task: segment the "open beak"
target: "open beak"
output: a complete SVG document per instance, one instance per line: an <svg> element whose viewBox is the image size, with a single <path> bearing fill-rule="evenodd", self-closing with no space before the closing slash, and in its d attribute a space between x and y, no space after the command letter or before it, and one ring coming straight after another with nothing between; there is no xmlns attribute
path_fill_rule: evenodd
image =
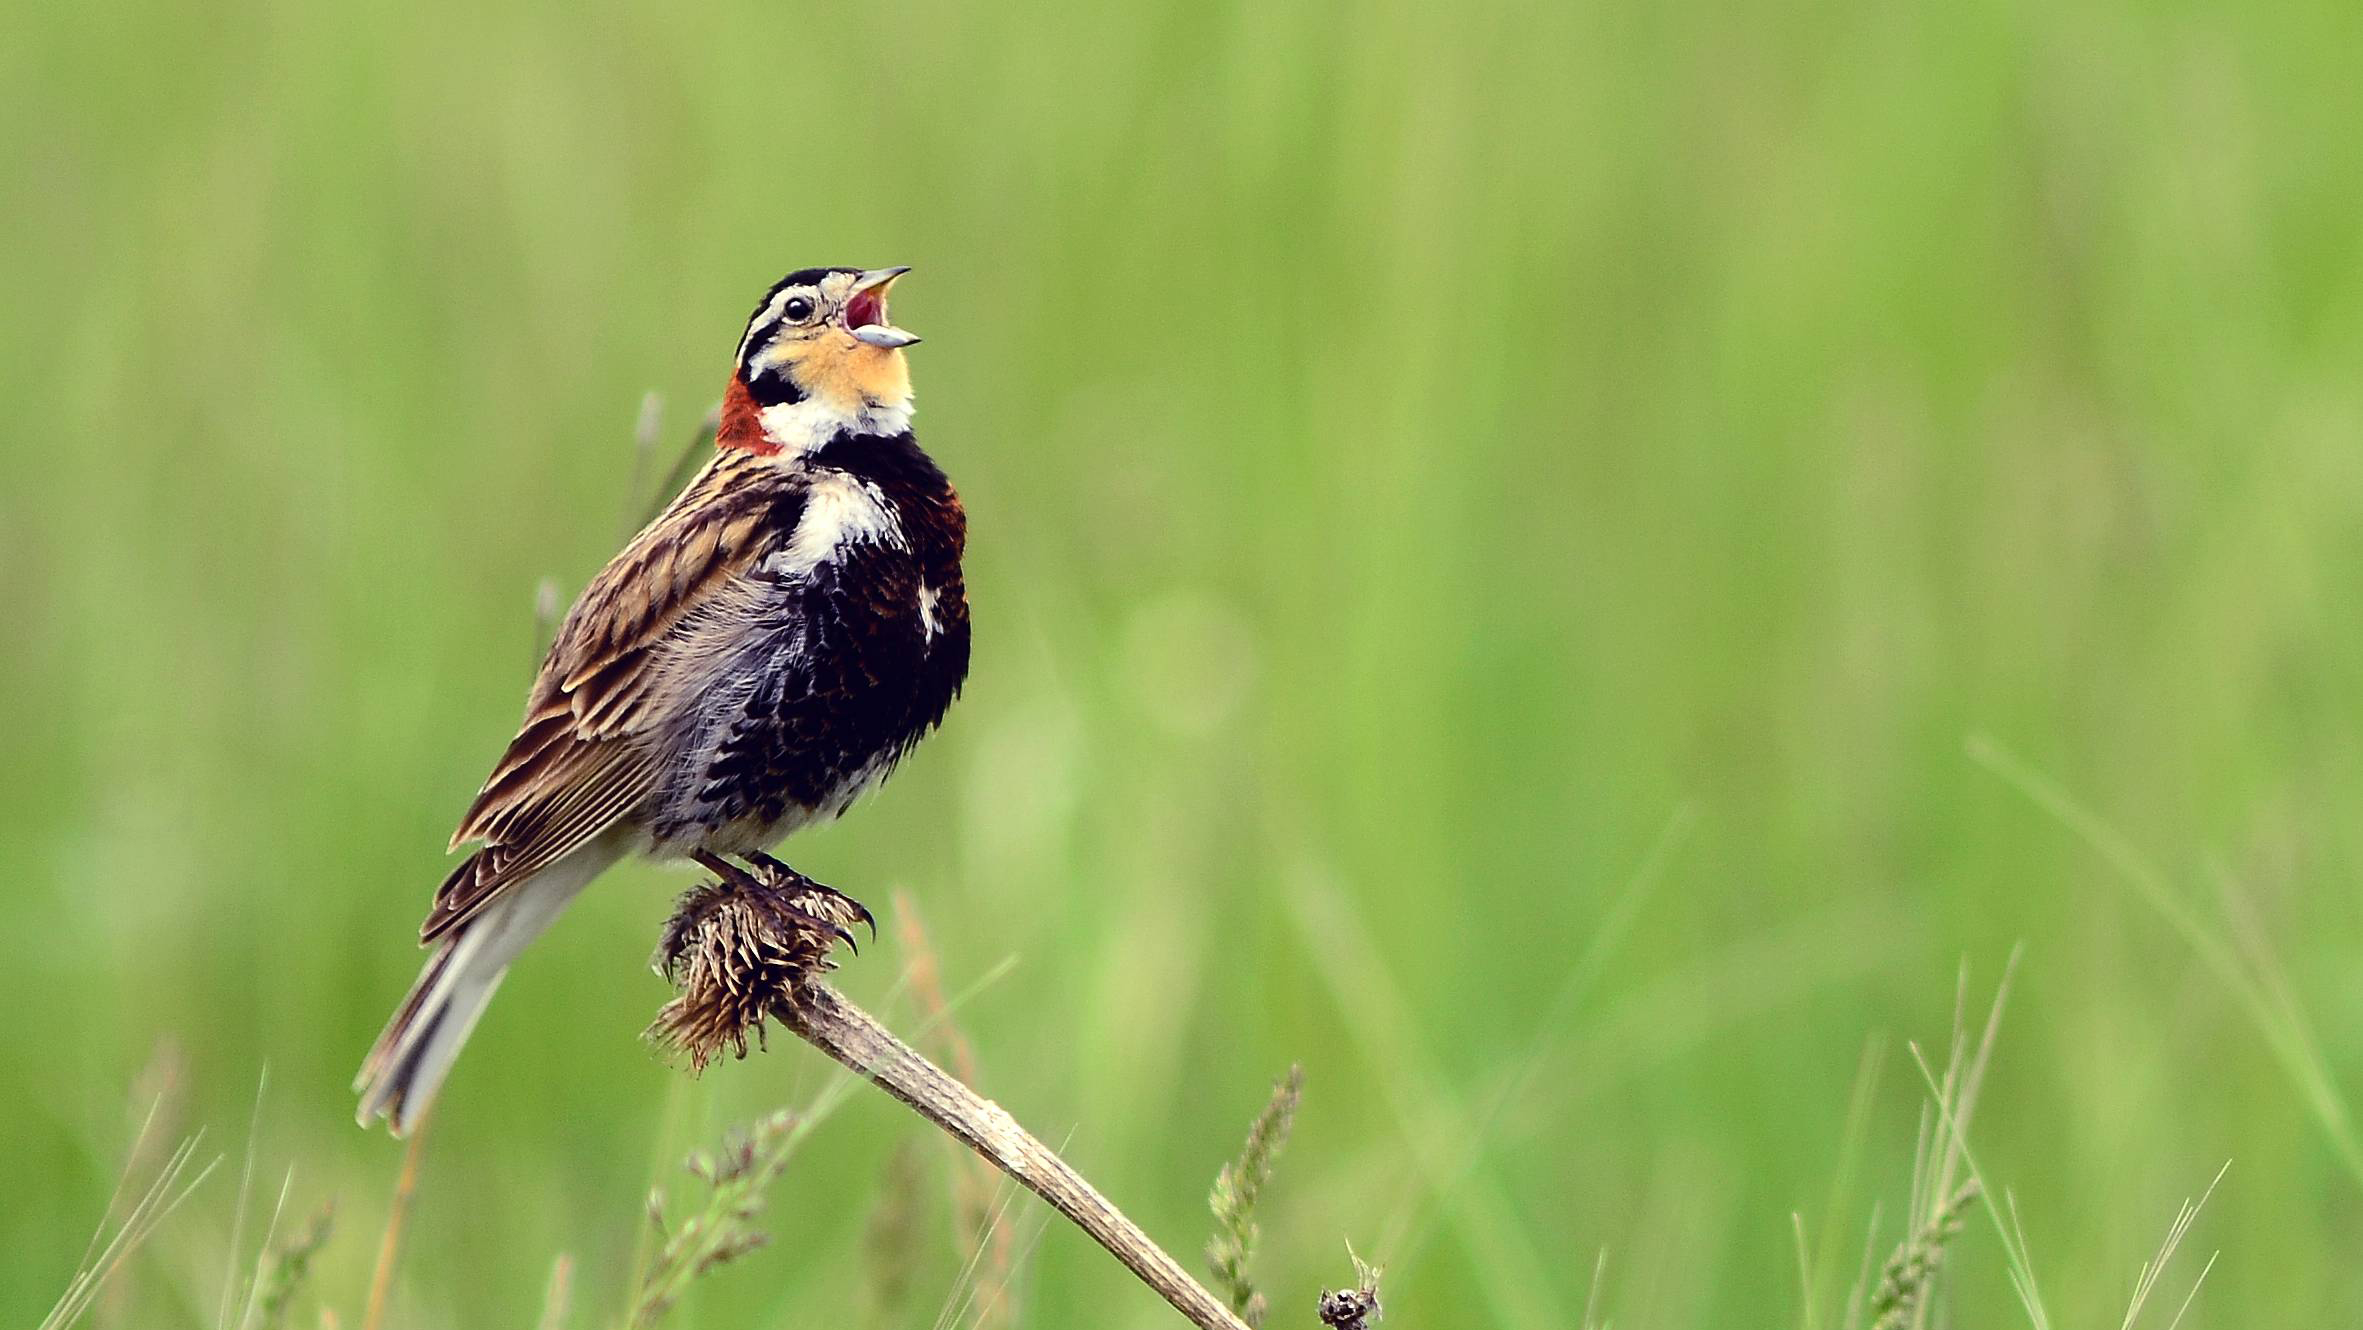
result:
<svg viewBox="0 0 2363 1330"><path fill-rule="evenodd" d="M921 340L917 335L893 326L888 320L886 297L888 289L897 278L910 270L907 266L863 271L858 277L844 307L844 325L855 339L869 346L890 349L916 344Z"/></svg>

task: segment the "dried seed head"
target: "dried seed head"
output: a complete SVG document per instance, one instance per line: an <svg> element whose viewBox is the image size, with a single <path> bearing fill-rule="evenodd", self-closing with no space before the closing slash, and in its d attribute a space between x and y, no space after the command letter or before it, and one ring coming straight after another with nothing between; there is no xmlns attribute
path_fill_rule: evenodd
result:
<svg viewBox="0 0 2363 1330"><path fill-rule="evenodd" d="M1375 1288L1325 1291L1319 1301L1317 1313L1322 1324L1337 1330L1361 1330L1377 1319L1380 1311Z"/></svg>
<svg viewBox="0 0 2363 1330"><path fill-rule="evenodd" d="M1317 1306L1317 1315L1322 1324L1333 1330L1365 1330L1379 1321L1383 1314L1379 1299L1379 1281L1383 1270L1366 1264L1349 1246L1349 1255L1355 1267L1357 1288L1323 1291Z"/></svg>
<svg viewBox="0 0 2363 1330"><path fill-rule="evenodd" d="M679 990L646 1033L651 1040L687 1057L693 1071L700 1071L727 1046L739 1059L747 1055L750 1033L759 1049L764 1046L764 1022L776 1004L793 1001L801 985L834 967L829 954L838 938L830 923L851 923L838 899L813 893L792 894L767 887L709 880L683 895L665 929L653 963Z"/></svg>

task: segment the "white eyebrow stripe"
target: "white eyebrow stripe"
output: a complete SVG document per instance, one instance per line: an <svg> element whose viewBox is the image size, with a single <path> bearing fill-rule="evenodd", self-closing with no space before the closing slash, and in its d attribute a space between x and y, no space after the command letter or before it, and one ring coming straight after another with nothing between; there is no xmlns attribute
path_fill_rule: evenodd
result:
<svg viewBox="0 0 2363 1330"><path fill-rule="evenodd" d="M737 361L743 365L757 334L774 325L781 319L784 302L790 296L805 289L800 287L790 287L775 293L755 319L751 319L737 354Z"/></svg>

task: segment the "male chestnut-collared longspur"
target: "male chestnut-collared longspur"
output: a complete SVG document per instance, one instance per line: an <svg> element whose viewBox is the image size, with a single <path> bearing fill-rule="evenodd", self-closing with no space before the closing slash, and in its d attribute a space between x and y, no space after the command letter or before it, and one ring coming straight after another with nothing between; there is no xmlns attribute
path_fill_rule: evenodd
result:
<svg viewBox="0 0 2363 1330"><path fill-rule="evenodd" d="M767 291L746 327L720 413L715 457L587 586L564 620L530 690L523 724L460 823L451 845L481 843L442 883L420 935L435 952L367 1059L356 1083L363 1125L382 1115L400 1135L423 1115L510 963L590 881L627 853L693 860L719 875L744 877L732 854L773 882L824 891L763 852L799 826L839 815L939 723L964 682L970 627L961 570L966 518L956 492L910 433L911 393L904 347L920 340L888 322L886 291L906 269L823 268L793 272Z"/></svg>

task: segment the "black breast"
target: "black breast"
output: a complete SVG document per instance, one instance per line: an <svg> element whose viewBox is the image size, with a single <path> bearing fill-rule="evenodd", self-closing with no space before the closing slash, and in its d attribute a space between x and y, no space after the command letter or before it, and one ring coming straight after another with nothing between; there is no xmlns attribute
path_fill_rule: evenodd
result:
<svg viewBox="0 0 2363 1330"><path fill-rule="evenodd" d="M883 530L859 532L810 561L788 557L794 534L753 575L764 582L764 612L718 691L695 810L681 810L709 828L745 821L766 825L837 815L941 721L964 681L969 659L969 617L959 565L966 532L963 509L947 480L907 434L843 437L814 455L811 483L797 500L796 522L825 521L850 493L875 504L889 519Z"/></svg>

